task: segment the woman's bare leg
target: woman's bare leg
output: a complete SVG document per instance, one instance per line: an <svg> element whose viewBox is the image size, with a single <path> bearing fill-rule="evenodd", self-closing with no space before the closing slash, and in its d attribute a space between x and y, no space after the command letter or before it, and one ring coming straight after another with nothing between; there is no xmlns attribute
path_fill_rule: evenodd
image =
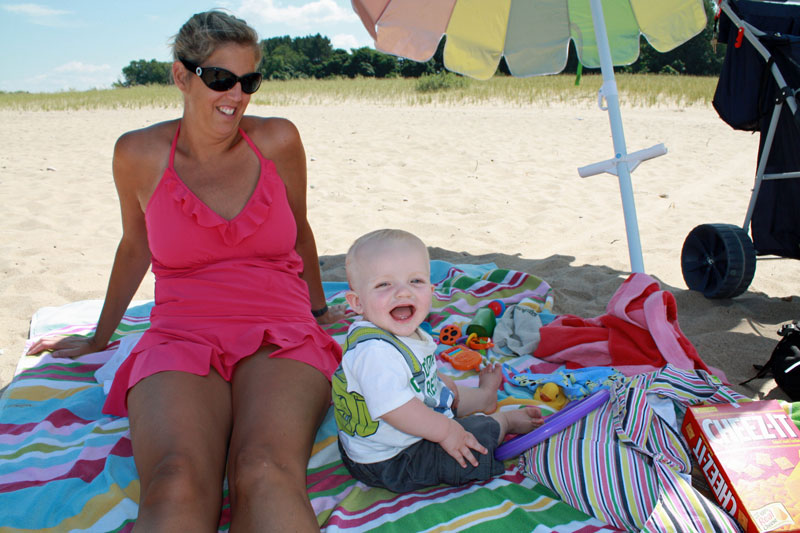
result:
<svg viewBox="0 0 800 533"><path fill-rule="evenodd" d="M234 423L229 451L228 476L232 510L231 531L320 531L307 494L306 469L317 430L330 404L330 385L324 375L309 365L293 360L268 357L269 349L264 349L238 364L233 380L233 415Z"/></svg>
<svg viewBox="0 0 800 533"><path fill-rule="evenodd" d="M230 386L213 370L206 377L180 372L161 372L144 379L131 390L128 396L133 453L141 485L139 514L135 526L136 531L217 531L221 507L226 454L231 424Z"/></svg>

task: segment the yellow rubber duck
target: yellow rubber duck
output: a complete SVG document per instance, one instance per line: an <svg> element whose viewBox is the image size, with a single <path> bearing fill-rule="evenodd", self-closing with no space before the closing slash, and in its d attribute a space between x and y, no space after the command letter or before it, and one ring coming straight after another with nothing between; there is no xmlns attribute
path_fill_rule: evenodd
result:
<svg viewBox="0 0 800 533"><path fill-rule="evenodd" d="M565 406L569 402L568 398L564 395L562 388L553 382L548 382L537 387L534 393L534 399L543 403L549 406L555 410L559 410Z"/></svg>

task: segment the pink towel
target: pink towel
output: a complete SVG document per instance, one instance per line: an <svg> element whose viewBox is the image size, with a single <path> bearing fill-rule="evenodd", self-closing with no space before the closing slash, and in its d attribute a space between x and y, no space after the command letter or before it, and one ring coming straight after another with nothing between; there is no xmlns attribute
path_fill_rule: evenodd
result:
<svg viewBox="0 0 800 533"><path fill-rule="evenodd" d="M566 364L568 368L595 366L612 366L627 376L657 370L669 363L683 370L701 369L713 373L727 383L724 373L720 370L708 367L702 360L694 347L681 331L677 319L677 306L673 295L661 289L657 281L647 274L633 273L626 279L608 303L605 314L595 318L584 319L573 315L561 315L551 323L540 328L541 341L533 355L542 360L557 364Z"/></svg>

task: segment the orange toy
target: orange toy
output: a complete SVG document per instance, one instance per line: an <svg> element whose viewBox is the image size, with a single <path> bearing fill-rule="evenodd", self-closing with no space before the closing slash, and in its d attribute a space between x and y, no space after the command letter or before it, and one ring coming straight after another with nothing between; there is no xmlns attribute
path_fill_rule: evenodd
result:
<svg viewBox="0 0 800 533"><path fill-rule="evenodd" d="M472 369L479 370L482 362L482 357L480 353L462 346L454 346L440 353L442 358L451 363L454 368L458 370L468 370Z"/></svg>
<svg viewBox="0 0 800 533"><path fill-rule="evenodd" d="M439 334L439 339L440 343L453 346L463 334L460 327L456 325L447 325L442 328Z"/></svg>
<svg viewBox="0 0 800 533"><path fill-rule="evenodd" d="M479 337L476 333L472 333L467 337L466 344L468 347L474 350L485 350L494 347L490 337Z"/></svg>

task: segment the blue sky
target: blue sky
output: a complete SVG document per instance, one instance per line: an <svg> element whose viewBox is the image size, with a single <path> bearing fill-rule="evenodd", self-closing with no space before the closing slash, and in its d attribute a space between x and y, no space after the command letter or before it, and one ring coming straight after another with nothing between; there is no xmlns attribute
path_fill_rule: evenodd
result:
<svg viewBox="0 0 800 533"><path fill-rule="evenodd" d="M346 49L363 46L372 46L372 40L353 11L349 0L215 0L208 3L202 0L59 0L31 2L8 0L0 0L0 90L9 91L52 92L73 89L107 88L121 78L121 69L137 59L171 61L168 41L192 14L209 9L224 8L246 21L257 30L261 39L284 35L303 36L319 33L330 38L334 47Z"/></svg>

